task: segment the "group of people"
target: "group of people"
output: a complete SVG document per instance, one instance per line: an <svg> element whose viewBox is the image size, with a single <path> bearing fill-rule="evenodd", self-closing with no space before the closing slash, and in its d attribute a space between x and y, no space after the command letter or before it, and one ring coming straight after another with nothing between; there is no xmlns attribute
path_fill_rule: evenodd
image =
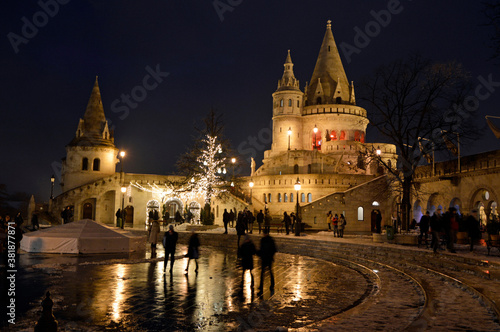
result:
<svg viewBox="0 0 500 332"><path fill-rule="evenodd" d="M344 234L344 230L346 225L346 219L342 213L339 218L338 214L333 215L331 210L329 211L326 216L326 221L328 225L328 231L332 231L332 227L333 229L333 233L334 237L336 237L343 238Z"/></svg>
<svg viewBox="0 0 500 332"><path fill-rule="evenodd" d="M425 215L421 217L419 224L420 233L419 237L419 241L426 240L429 232L432 234L431 247L434 253L436 253L441 241L443 235L449 252L455 253L454 245L457 239L457 231L462 230L468 232L470 247L470 251L473 251L474 243L481 239L481 235L480 224L478 218L478 211L474 209L471 214L463 218L459 215L456 208L450 207L446 213L442 214L442 209L438 208L436 212L431 216L429 211L426 211Z"/></svg>

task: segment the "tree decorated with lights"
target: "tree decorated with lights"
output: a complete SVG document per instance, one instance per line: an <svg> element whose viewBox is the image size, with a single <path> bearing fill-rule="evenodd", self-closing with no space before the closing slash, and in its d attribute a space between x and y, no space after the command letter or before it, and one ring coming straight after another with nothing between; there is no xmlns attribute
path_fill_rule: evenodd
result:
<svg viewBox="0 0 500 332"><path fill-rule="evenodd" d="M199 135L194 141L194 145L186 154L182 155L177 164L181 174L185 176L186 182L186 190L194 193L203 195L208 205L213 197L218 197L227 190L228 184L225 178L227 173L226 167L227 153L227 141L224 140L222 135L223 127L220 114L219 116L212 109L204 121L205 127L202 129L197 129Z"/></svg>

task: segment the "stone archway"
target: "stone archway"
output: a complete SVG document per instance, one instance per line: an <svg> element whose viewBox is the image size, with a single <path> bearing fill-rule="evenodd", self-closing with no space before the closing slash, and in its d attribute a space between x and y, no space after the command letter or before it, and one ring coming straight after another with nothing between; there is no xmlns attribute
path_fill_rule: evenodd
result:
<svg viewBox="0 0 500 332"><path fill-rule="evenodd" d="M192 223L199 223L200 220L201 206L198 202L194 201L193 201L189 203L188 211L192 214L192 217L190 221Z"/></svg>
<svg viewBox="0 0 500 332"><path fill-rule="evenodd" d="M179 212L182 217L183 213L183 208L184 206L182 202L179 198L170 198L166 200L165 205L165 211L169 211L170 218L175 218L176 213Z"/></svg>
<svg viewBox="0 0 500 332"><path fill-rule="evenodd" d="M95 199L86 199L82 204L82 219L88 219L95 220Z"/></svg>
<svg viewBox="0 0 500 332"><path fill-rule="evenodd" d="M430 195L428 200L426 209L429 211L431 216L436 212L438 208L441 208L443 210L442 206L440 203L440 198L438 193L434 193Z"/></svg>
<svg viewBox="0 0 500 332"><path fill-rule="evenodd" d="M458 214L461 215L462 215L463 211L462 203L460 199L461 198L456 197L452 199L449 206L450 208L452 207L456 209Z"/></svg>
<svg viewBox="0 0 500 332"><path fill-rule="evenodd" d="M150 211L158 211L159 214L160 210L160 203L156 200L152 199L154 200L149 200L147 203L146 216L145 220L147 225L149 224L149 215Z"/></svg>
<svg viewBox="0 0 500 332"><path fill-rule="evenodd" d="M413 218L417 223L421 221L420 220L423 214L422 211L421 201L420 200L416 200L413 206Z"/></svg>

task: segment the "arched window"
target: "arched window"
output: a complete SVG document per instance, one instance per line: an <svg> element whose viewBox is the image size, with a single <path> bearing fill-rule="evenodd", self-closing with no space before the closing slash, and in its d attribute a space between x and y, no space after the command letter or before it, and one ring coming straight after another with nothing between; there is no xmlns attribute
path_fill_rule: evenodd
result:
<svg viewBox="0 0 500 332"><path fill-rule="evenodd" d="M359 206L361 207L358 207L357 211L357 215L358 221L363 221L364 219L364 211L363 207Z"/></svg>
<svg viewBox="0 0 500 332"><path fill-rule="evenodd" d="M284 202L288 202L288 194L286 193L284 193Z"/></svg>
<svg viewBox="0 0 500 332"><path fill-rule="evenodd" d="M94 158L93 165L93 171L100 171L100 160L101 159L97 158L95 160Z"/></svg>
<svg viewBox="0 0 500 332"><path fill-rule="evenodd" d="M271 193L268 193L268 203L271 203Z"/></svg>
<svg viewBox="0 0 500 332"><path fill-rule="evenodd" d="M361 141L361 143L365 143L365 134L363 133L361 133L360 143Z"/></svg>
<svg viewBox="0 0 500 332"><path fill-rule="evenodd" d="M278 202L282 202L282 198L281 193L278 193Z"/></svg>
<svg viewBox="0 0 500 332"><path fill-rule="evenodd" d="M306 173L311 174L312 172L312 168L311 164L308 164L308 172Z"/></svg>
<svg viewBox="0 0 500 332"><path fill-rule="evenodd" d="M267 203L267 197L265 193L263 195L263 199L264 203Z"/></svg>
<svg viewBox="0 0 500 332"><path fill-rule="evenodd" d="M294 200L294 196L292 192L290 195L290 202L292 202L293 204Z"/></svg>
<svg viewBox="0 0 500 332"><path fill-rule="evenodd" d="M294 174L298 174L299 172L299 168L298 164L295 164L294 167Z"/></svg>
<svg viewBox="0 0 500 332"><path fill-rule="evenodd" d="M359 142L360 140L360 133L359 131L355 131L354 140Z"/></svg>
<svg viewBox="0 0 500 332"><path fill-rule="evenodd" d="M305 202L305 193L302 193L301 196L301 202Z"/></svg>
<svg viewBox="0 0 500 332"><path fill-rule="evenodd" d="M342 98L341 97L337 97L336 100L336 104L342 104Z"/></svg>
<svg viewBox="0 0 500 332"><path fill-rule="evenodd" d="M88 157L87 159L86 157L82 159L82 170L88 170Z"/></svg>
<svg viewBox="0 0 500 332"><path fill-rule="evenodd" d="M283 107L284 105L284 101L282 98L280 101L280 107Z"/></svg>
<svg viewBox="0 0 500 332"><path fill-rule="evenodd" d="M289 99L288 104L289 107L293 106L292 105L292 99Z"/></svg>
<svg viewBox="0 0 500 332"><path fill-rule="evenodd" d="M345 139L346 134L345 136L345 131L342 130L340 133L339 141L340 140L345 140L346 138Z"/></svg>
<svg viewBox="0 0 500 332"><path fill-rule="evenodd" d="M337 139L337 134L335 130L332 130L330 133L330 137L332 141L338 140Z"/></svg>
<svg viewBox="0 0 500 332"><path fill-rule="evenodd" d="M319 97L317 99L317 104L321 104L322 103L322 99L323 98Z"/></svg>
<svg viewBox="0 0 500 332"><path fill-rule="evenodd" d="M300 102L301 101L297 100L297 108L301 107L300 106Z"/></svg>
<svg viewBox="0 0 500 332"><path fill-rule="evenodd" d="M312 194L310 193L308 193L307 196L308 203L312 202Z"/></svg>
<svg viewBox="0 0 500 332"><path fill-rule="evenodd" d="M313 132L312 135L312 145L313 149L321 150L322 138L321 133L322 132L318 129L316 133Z"/></svg>

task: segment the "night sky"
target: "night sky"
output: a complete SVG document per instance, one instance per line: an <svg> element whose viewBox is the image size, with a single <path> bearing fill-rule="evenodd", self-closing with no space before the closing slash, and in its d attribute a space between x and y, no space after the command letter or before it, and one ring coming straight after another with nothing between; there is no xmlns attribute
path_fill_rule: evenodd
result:
<svg viewBox="0 0 500 332"><path fill-rule="evenodd" d="M302 89L311 77L328 19L332 20L332 29L338 48L343 43L355 47L356 29L364 31L367 25L380 27L355 53L340 52L347 76L355 85L381 65L417 52L436 61L457 60L470 72L474 84L479 84L478 75L500 83L499 63L489 60L493 52L488 46L491 34L482 11L481 1L449 0L429 1L363 1L343 0L301 1L219 0L219 13L211 1L130 1L122 0L66 1L45 0L51 15L42 14L42 6L36 1L4 0L0 5L1 52L0 97L0 139L1 143L0 182L6 184L9 192L23 191L35 195L37 201L47 201L50 194L50 175L58 173L65 148L74 136L79 120L83 116L96 75L98 75L105 113L115 131L115 145L128 153L124 163L126 173L170 174L176 171L174 163L190 144L194 125L213 108L223 114L226 135L241 158L248 160L252 152L256 152L257 167L270 144L267 134L272 114L272 97L282 73L287 50L291 50L295 73ZM120 97L142 89L144 78L150 70L162 72L157 82L139 101L126 104ZM465 155L500 148L500 143L486 127L484 137L473 145L461 147ZM485 114L499 115L500 87L481 103L476 115L482 122ZM375 24L374 13L388 9L388 2L393 12L383 25ZM250 137L257 137L256 148L250 146ZM374 141L375 133L368 131L367 141ZM242 174L250 173L249 165L243 165ZM37 31L27 28L35 22Z"/></svg>

